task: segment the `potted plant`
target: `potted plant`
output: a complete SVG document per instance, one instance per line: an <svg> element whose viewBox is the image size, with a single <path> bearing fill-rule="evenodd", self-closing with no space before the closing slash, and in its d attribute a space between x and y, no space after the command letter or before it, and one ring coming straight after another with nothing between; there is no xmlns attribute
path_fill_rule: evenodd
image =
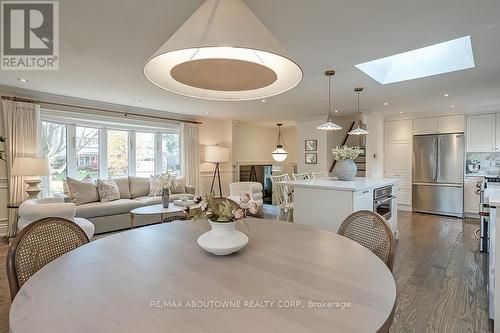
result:
<svg viewBox="0 0 500 333"><path fill-rule="evenodd" d="M349 181L354 180L357 172L357 167L353 160L363 153L363 150L358 147L337 146L335 149L331 149L335 160L337 161L334 168L334 172L339 180L345 181Z"/></svg>
<svg viewBox="0 0 500 333"><path fill-rule="evenodd" d="M243 248L249 241L248 237L243 233L236 229L236 224L245 220L247 210L253 214L257 213L259 208L257 203L250 200L250 196L246 194L239 195L241 203L248 203L249 209L241 209L236 202L226 198L215 198L213 193L204 197L204 200L200 197L196 198L195 202L200 208L192 209L185 207L185 214L194 221L203 220L208 220L211 226L211 230L201 235L197 241L200 247L207 251L217 255L227 255L235 252Z"/></svg>

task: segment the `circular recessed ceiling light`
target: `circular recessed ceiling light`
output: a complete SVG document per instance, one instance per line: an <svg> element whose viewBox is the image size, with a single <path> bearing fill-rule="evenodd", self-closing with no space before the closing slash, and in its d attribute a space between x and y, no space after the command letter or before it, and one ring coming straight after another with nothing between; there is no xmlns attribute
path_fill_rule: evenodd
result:
<svg viewBox="0 0 500 333"><path fill-rule="evenodd" d="M142 100L143 99L138 98L134 99L134 102L139 103L143 102L142 101Z"/></svg>
<svg viewBox="0 0 500 333"><path fill-rule="evenodd" d="M402 114L404 112L401 111L398 113Z"/></svg>
<svg viewBox="0 0 500 333"><path fill-rule="evenodd" d="M384 106L388 106L388 102L384 102Z"/></svg>
<svg viewBox="0 0 500 333"><path fill-rule="evenodd" d="M335 113L339 113L339 111L338 110L334 110Z"/></svg>
<svg viewBox="0 0 500 333"><path fill-rule="evenodd" d="M449 97L449 94L446 93L445 95L444 93L444 97Z"/></svg>
<svg viewBox="0 0 500 333"><path fill-rule="evenodd" d="M241 0L207 0L167 41L144 65L144 74L149 81L161 88L181 95L210 100L233 101L260 99L280 94L293 88L301 82L303 75L302 70L288 55L276 39Z"/></svg>
<svg viewBox="0 0 500 333"><path fill-rule="evenodd" d="M451 105L451 108L455 108L455 105Z"/></svg>
<svg viewBox="0 0 500 333"><path fill-rule="evenodd" d="M16 79L21 82L29 82L29 80L27 79L21 78Z"/></svg>
<svg viewBox="0 0 500 333"><path fill-rule="evenodd" d="M266 99L262 99L261 103L262 101L262 103L266 103Z"/></svg>

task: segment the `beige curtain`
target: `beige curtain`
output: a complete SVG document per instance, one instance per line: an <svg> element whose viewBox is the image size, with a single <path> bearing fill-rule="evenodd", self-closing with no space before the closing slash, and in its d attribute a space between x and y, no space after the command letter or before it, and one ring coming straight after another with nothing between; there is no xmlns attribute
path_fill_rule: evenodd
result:
<svg viewBox="0 0 500 333"><path fill-rule="evenodd" d="M7 175L9 194L9 204L19 204L26 198L25 187L23 177L11 176L11 171L15 157L37 157L39 152L38 141L40 130L40 107L38 103L29 101L21 101L7 97L2 97L0 110L3 118L3 131L4 135L7 139L5 146L7 161ZM17 209L9 209L8 222L8 237L15 237L17 230Z"/></svg>
<svg viewBox="0 0 500 333"><path fill-rule="evenodd" d="M200 193L200 163L199 140L199 129L197 124L183 123L181 125L181 172L186 178L186 184L190 186L194 186L196 190L196 193Z"/></svg>

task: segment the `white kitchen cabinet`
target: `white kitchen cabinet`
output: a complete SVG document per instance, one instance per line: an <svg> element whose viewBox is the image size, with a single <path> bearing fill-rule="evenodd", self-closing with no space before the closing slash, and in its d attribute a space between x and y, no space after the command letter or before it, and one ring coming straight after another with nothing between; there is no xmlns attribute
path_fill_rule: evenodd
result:
<svg viewBox="0 0 500 333"><path fill-rule="evenodd" d="M431 117L429 118L425 118L415 119L414 121L413 130L413 135L433 134L437 133L438 129L438 117Z"/></svg>
<svg viewBox="0 0 500 333"><path fill-rule="evenodd" d="M465 177L464 186L464 190L465 212L471 214L478 214L480 207L480 196L478 192L478 188L477 185L483 181L484 177Z"/></svg>
<svg viewBox="0 0 500 333"><path fill-rule="evenodd" d="M411 152L411 143L407 142L408 143L392 143L386 144L384 158L384 169L386 172L391 171L400 171L406 174L410 175L411 171L411 163L412 159Z"/></svg>
<svg viewBox="0 0 500 333"><path fill-rule="evenodd" d="M437 134L456 133L464 132L465 124L464 125L465 119L463 115L453 115L449 116L431 117L415 119L413 127L413 135Z"/></svg>
<svg viewBox="0 0 500 333"><path fill-rule="evenodd" d="M437 118L437 130L439 134L448 133L457 133L464 132L465 128L465 117L462 115L452 115L450 116L442 116Z"/></svg>
<svg viewBox="0 0 500 333"><path fill-rule="evenodd" d="M500 137L497 133L499 126L497 123L496 118L498 118L494 112L489 114L471 115L467 116L466 137L466 150L472 152L484 152L495 151L497 146L496 141L496 137Z"/></svg>
<svg viewBox="0 0 500 333"><path fill-rule="evenodd" d="M371 190L366 190L353 192L353 211L365 210L369 210L372 211L373 209L373 190L369 189Z"/></svg>
<svg viewBox="0 0 500 333"><path fill-rule="evenodd" d="M385 121L385 139L386 143L395 142L411 142L412 138L413 128L413 120L396 120L394 121Z"/></svg>

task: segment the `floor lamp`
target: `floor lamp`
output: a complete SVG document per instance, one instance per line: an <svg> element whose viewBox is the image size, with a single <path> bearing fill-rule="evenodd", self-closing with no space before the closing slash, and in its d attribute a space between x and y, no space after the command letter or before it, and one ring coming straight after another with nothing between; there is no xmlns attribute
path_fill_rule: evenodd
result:
<svg viewBox="0 0 500 333"><path fill-rule="evenodd" d="M215 168L212 180L211 186L210 193L214 193L214 188L216 177L217 177L218 184L220 197L222 198L222 189L220 177L220 169L219 167L220 163L229 162L229 148L225 147L217 146L206 146L205 151L204 162L215 163Z"/></svg>

